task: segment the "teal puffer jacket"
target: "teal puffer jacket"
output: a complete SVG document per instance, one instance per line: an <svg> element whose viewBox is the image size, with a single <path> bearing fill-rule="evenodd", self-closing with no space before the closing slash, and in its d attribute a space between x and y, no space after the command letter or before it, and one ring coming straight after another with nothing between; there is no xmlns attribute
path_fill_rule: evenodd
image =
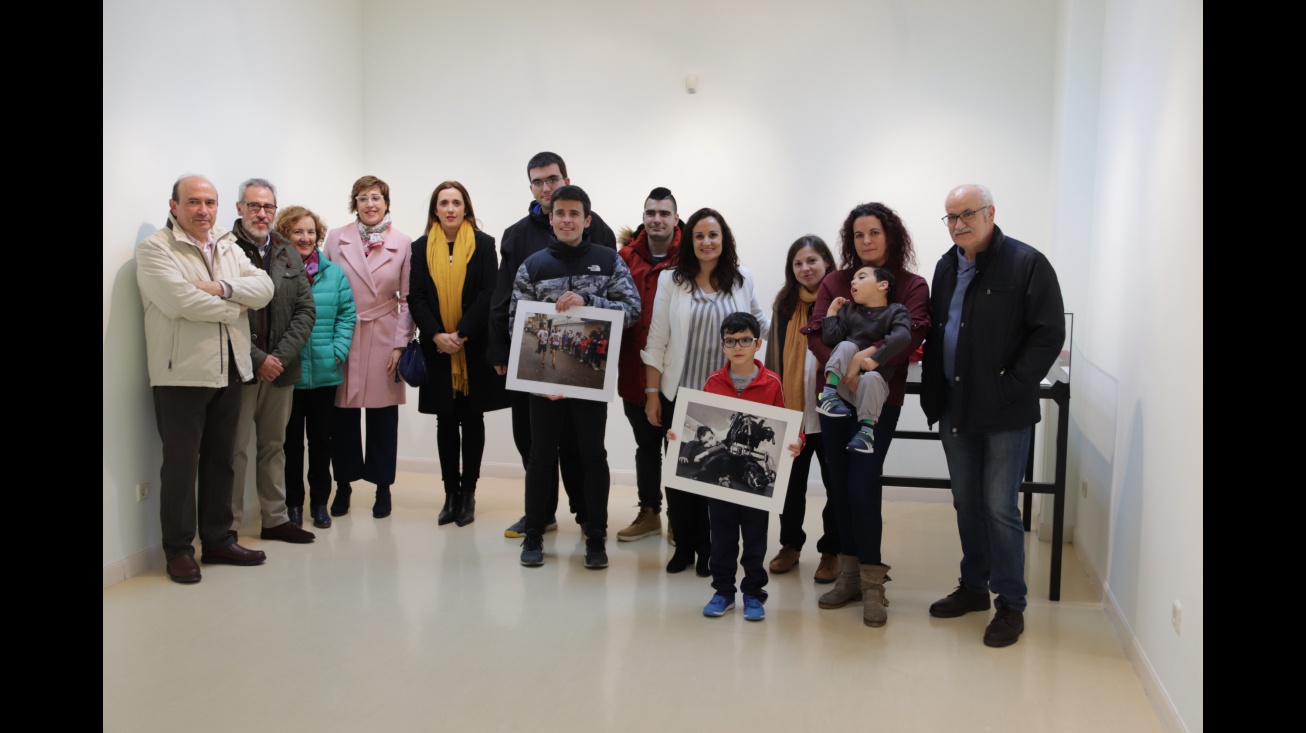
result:
<svg viewBox="0 0 1306 733"><path fill-rule="evenodd" d="M347 358L356 321L354 297L348 279L339 265L319 257L320 268L312 283L312 290L317 316L310 336L301 353L302 375L295 389L312 389L340 384L344 380L341 366Z"/></svg>

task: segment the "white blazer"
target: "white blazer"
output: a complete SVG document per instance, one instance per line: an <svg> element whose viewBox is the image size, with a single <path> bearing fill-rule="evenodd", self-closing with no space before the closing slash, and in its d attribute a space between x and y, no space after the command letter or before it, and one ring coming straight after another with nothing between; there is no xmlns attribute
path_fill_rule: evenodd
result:
<svg viewBox="0 0 1306 733"><path fill-rule="evenodd" d="M640 353L643 363L661 371L660 391L669 400L674 401L683 370L691 309L692 284L677 285L671 280L675 269L666 269L659 274L654 306L646 346ZM729 295L734 311L750 312L760 322L762 330L759 338L769 332L769 313L762 308L755 295L753 279L747 268L741 266L739 270L744 284L732 289Z"/></svg>

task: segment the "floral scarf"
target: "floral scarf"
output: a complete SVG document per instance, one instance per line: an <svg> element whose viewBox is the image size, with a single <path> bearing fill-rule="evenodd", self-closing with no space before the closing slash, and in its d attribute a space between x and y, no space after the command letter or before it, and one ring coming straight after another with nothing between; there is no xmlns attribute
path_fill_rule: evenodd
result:
<svg viewBox="0 0 1306 733"><path fill-rule="evenodd" d="M357 221L358 230L365 248L363 253L368 257L373 251L383 245L392 223L391 215L388 210L381 222L374 226L365 225L361 220Z"/></svg>

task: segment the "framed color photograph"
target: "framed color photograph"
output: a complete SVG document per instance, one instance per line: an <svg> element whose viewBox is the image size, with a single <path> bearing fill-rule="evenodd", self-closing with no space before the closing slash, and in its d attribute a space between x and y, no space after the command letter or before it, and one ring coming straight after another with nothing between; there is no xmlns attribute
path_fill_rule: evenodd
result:
<svg viewBox="0 0 1306 733"><path fill-rule="evenodd" d="M682 388L677 391L676 406L668 428L678 438L670 443L663 464L663 485L726 501L778 513L782 510L793 459L786 446L799 442L802 412L696 390Z"/></svg>
<svg viewBox="0 0 1306 733"><path fill-rule="evenodd" d="M613 401L616 391L618 358L625 314L618 310L586 306L573 306L563 313L557 312L555 303L521 301L517 303L512 331L506 387L511 390L607 402Z"/></svg>

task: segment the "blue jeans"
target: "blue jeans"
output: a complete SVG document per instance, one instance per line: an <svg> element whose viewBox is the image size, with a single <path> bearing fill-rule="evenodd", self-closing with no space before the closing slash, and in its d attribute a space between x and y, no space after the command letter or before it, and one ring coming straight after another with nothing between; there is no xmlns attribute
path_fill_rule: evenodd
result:
<svg viewBox="0 0 1306 733"><path fill-rule="evenodd" d="M963 555L961 563L961 583L969 590L996 593L998 605L1021 611L1025 610L1027 588L1024 578L1024 530L1018 506L1019 494L1030 446L1032 427L1010 431L969 434L952 434L952 419L946 410L940 421L940 433L949 471Z"/></svg>

